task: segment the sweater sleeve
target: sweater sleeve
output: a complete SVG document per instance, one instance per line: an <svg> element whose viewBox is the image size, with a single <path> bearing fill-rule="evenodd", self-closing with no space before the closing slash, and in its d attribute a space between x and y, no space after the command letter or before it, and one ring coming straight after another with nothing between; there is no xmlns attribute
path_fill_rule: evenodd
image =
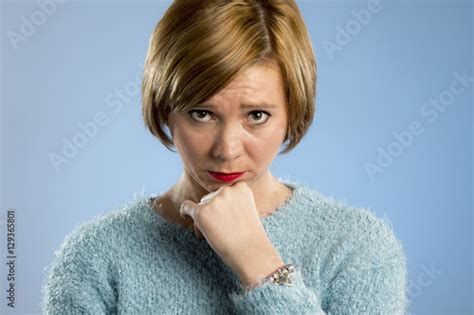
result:
<svg viewBox="0 0 474 315"><path fill-rule="evenodd" d="M355 254L348 255L338 264L338 268L321 297L313 290L304 284L301 274L297 269L293 277L294 286L282 286L266 283L243 294L230 293L230 299L234 304L238 314L388 314L405 314L407 301L406 296L406 259L400 244L386 225L382 224L382 228L373 229L367 232L365 237L358 237L357 244L362 244L355 252Z"/></svg>
<svg viewBox="0 0 474 315"><path fill-rule="evenodd" d="M406 258L402 245L396 238L391 228L382 221L380 221L363 235L357 236L359 247L352 254L345 257L339 265L326 290L327 304L327 311L332 314L405 314L408 301L406 287L407 280L406 265Z"/></svg>
<svg viewBox="0 0 474 315"><path fill-rule="evenodd" d="M299 270L295 270L292 280L292 284L288 286L284 285L277 285L267 282L249 291L242 294L232 292L229 296L235 306L237 314L313 314L320 315L325 314L321 308L320 298L316 294L316 293L306 286L302 280L302 276Z"/></svg>
<svg viewBox="0 0 474 315"><path fill-rule="evenodd" d="M101 243L94 241L93 232L79 228L66 238L58 251L50 269L48 276L42 289L43 300L42 302L43 314L106 314L113 313L114 290L107 279L107 264L104 255L102 255Z"/></svg>

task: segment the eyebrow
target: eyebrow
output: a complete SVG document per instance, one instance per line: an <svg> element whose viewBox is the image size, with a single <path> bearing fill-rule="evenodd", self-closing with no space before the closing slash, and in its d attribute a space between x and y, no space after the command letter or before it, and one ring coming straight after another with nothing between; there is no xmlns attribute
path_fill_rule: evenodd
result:
<svg viewBox="0 0 474 315"><path fill-rule="evenodd" d="M260 103L256 104L248 103L243 103L245 104L241 104L241 108L276 108L277 106L273 104L267 103ZM214 108L216 108L216 106L212 104L206 103L199 103L192 107Z"/></svg>

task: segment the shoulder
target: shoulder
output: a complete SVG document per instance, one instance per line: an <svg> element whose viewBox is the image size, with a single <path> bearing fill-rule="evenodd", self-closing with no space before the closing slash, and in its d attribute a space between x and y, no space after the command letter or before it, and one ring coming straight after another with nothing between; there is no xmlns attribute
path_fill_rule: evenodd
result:
<svg viewBox="0 0 474 315"><path fill-rule="evenodd" d="M58 250L54 252L55 256L52 262L45 268L46 275L42 289L43 301L43 310L50 310L55 313L62 311L68 313L67 307L73 307L79 303L93 313L105 313L104 303L112 310L116 300L116 287L115 280L118 276L120 270L115 263L122 258L128 245L125 241L132 233L128 230L133 228L139 212L137 208L140 204L135 200L111 211L107 211L76 225L74 229L65 236ZM82 298L87 295L87 302Z"/></svg>
<svg viewBox="0 0 474 315"><path fill-rule="evenodd" d="M306 185L300 185L300 202L305 205L304 216L308 215L312 216L311 220L307 220L312 226L313 230L321 230L332 240L338 244L352 248L352 251L356 251L362 252L366 255L370 255L377 259L377 257L385 259L389 256L397 255L400 260L404 260L405 255L402 243L397 237L390 219L385 214L383 217L379 216L369 208L357 207L350 205L345 202L323 194L317 190Z"/></svg>
<svg viewBox="0 0 474 315"><path fill-rule="evenodd" d="M140 208L146 206L146 200L144 196L136 197L132 200L118 207L104 212L88 219L76 225L64 238L58 250L55 252L56 256L75 255L99 256L110 251L117 248L116 244L121 243L126 235L130 235L129 231L135 230L136 226L140 222L139 213Z"/></svg>

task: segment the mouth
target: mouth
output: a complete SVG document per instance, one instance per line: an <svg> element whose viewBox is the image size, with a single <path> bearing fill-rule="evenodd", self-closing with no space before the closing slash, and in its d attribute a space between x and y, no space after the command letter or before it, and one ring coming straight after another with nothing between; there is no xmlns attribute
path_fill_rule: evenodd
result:
<svg viewBox="0 0 474 315"><path fill-rule="evenodd" d="M214 172L208 171L208 174L213 178L223 182L231 182L239 178L246 173L244 172L230 173L226 173Z"/></svg>

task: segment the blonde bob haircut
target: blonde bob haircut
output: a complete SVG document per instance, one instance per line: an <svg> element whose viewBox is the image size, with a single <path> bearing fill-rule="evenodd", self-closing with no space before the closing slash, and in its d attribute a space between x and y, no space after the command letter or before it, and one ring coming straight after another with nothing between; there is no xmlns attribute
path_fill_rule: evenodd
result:
<svg viewBox="0 0 474 315"><path fill-rule="evenodd" d="M156 26L150 38L144 69L142 85L142 113L146 127L170 150L174 145L173 141L165 132L163 127L168 127L167 118L170 113L190 110L196 104L206 101L230 83L242 70L255 65L270 65L278 67L282 76L287 99L288 111L288 126L284 142L289 141L283 153L287 153L299 143L311 125L315 111L316 77L316 62L310 38L301 13L293 0L237 0L233 1L217 0L175 0L168 9Z"/></svg>

